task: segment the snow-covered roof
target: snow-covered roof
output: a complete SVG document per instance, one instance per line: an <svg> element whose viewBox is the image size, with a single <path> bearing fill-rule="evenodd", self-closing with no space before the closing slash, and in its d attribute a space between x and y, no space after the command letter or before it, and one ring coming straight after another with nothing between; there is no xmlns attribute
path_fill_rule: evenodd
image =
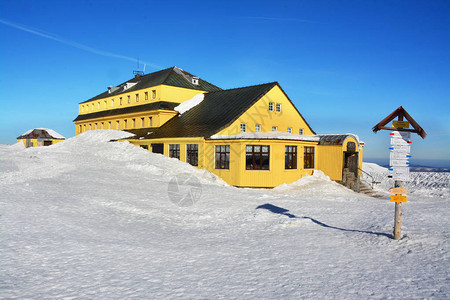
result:
<svg viewBox="0 0 450 300"><path fill-rule="evenodd" d="M196 95L192 98L188 100L183 102L174 108L174 110L178 111L181 115L182 114L201 103L204 99L204 94L199 94L197 95Z"/></svg>
<svg viewBox="0 0 450 300"><path fill-rule="evenodd" d="M19 136L18 139L23 138L27 138L25 137L33 133L33 136L34 138L39 137L43 137L48 138L48 137L56 139L64 139L66 138L62 135L51 129L43 128L33 128L35 129L31 129Z"/></svg>

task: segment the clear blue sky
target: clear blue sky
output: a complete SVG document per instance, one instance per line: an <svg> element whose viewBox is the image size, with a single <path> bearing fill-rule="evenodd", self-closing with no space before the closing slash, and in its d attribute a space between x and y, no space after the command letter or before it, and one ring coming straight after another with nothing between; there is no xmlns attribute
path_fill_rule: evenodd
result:
<svg viewBox="0 0 450 300"><path fill-rule="evenodd" d="M387 158L389 140L387 132L372 133L371 128L401 104L429 134L425 141L415 134L411 151L416 158L449 159L450 147L449 101L450 97L450 1L199 1L47 1L17 1L0 0L0 143L13 144L17 136L31 128L40 127L51 128L68 137L74 136L75 127L72 121L77 115L78 104L104 91L110 85L116 85L132 77L137 57L147 64L146 73L175 65L223 88L231 88L278 81L303 115L317 133L355 133L366 143L365 158Z"/></svg>

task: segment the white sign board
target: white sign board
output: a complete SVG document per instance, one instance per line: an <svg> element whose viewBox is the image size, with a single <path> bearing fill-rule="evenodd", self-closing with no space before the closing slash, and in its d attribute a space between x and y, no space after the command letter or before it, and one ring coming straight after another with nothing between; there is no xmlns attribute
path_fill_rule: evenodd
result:
<svg viewBox="0 0 450 300"><path fill-rule="evenodd" d="M390 154L390 159L393 160L407 160L412 157L411 156L411 155L405 152L399 151L391 151Z"/></svg>
<svg viewBox="0 0 450 300"><path fill-rule="evenodd" d="M391 137L401 138L404 139L408 139L408 141L411 137L411 133L409 132L392 131L390 134Z"/></svg>

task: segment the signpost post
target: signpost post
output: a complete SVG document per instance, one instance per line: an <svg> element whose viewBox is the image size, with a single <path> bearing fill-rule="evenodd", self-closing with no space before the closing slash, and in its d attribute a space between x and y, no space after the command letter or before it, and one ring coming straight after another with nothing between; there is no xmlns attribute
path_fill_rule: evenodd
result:
<svg viewBox="0 0 450 300"><path fill-rule="evenodd" d="M423 138L425 138L427 134L407 112L401 105L400 107L372 128L375 133L379 130L391 130L390 164L389 170L391 173L390 177L395 180L394 187L389 190L392 194L389 198L391 202L395 202L394 229L393 236L395 240L399 240L401 237L402 203L407 203L407 189L402 187L402 182L409 182L409 158L411 158L410 152L411 136L411 132L417 133ZM399 119L392 121L392 127L386 127L386 125L396 117ZM414 129L409 129L410 123ZM408 121L404 121L405 117Z"/></svg>

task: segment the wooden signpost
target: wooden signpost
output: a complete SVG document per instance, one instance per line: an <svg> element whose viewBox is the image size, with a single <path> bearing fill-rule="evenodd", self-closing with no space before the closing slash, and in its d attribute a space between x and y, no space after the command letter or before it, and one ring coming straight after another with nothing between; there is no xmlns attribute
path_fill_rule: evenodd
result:
<svg viewBox="0 0 450 300"><path fill-rule="evenodd" d="M391 130L390 137L391 137L390 158L390 166L389 170L391 173L390 177L391 177L395 180L394 187L390 189L392 195L388 198L391 202L395 202L394 231L393 235L395 240L399 240L401 236L402 203L407 203L407 189L402 187L402 182L409 182L409 158L411 158L410 151L411 140L410 139L411 132L416 133L424 139L427 134L420 126L406 111L402 106L401 106L372 128L375 133L380 130ZM387 124L392 121L392 127L386 127ZM414 129L408 129L411 124ZM405 117L407 121L404 120Z"/></svg>

